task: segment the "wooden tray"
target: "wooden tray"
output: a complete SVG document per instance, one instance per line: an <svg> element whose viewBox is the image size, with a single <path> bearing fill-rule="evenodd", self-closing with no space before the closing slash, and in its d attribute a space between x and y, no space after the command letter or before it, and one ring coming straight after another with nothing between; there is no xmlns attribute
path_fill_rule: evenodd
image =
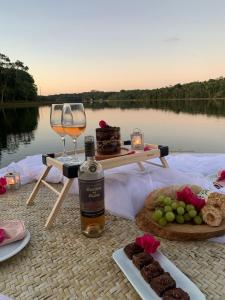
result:
<svg viewBox="0 0 225 300"><path fill-rule="evenodd" d="M96 159L99 160L109 159L111 158L127 155L133 153L133 150L123 147L121 147L121 149L120 153L116 154L108 155L103 155L96 153Z"/></svg>
<svg viewBox="0 0 225 300"><path fill-rule="evenodd" d="M157 236L170 240L185 241L198 240L202 240L207 239L225 234L225 218L221 225L217 227L212 227L205 224L203 225L179 224L174 223L168 224L164 227L161 226L155 222L152 218L153 211L151 211L147 208L143 208L136 216L136 223L139 228L145 232L149 232Z"/></svg>

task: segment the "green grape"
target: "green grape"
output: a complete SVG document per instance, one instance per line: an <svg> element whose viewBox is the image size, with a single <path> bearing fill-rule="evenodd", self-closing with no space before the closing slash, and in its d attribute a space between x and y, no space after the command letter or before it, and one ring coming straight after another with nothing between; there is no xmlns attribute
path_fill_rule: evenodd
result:
<svg viewBox="0 0 225 300"><path fill-rule="evenodd" d="M160 196L159 196L157 200L158 200L158 201L163 203L164 202L164 198L166 198L162 195Z"/></svg>
<svg viewBox="0 0 225 300"><path fill-rule="evenodd" d="M176 210L178 215L183 215L185 212L184 208L179 206Z"/></svg>
<svg viewBox="0 0 225 300"><path fill-rule="evenodd" d="M189 204L186 206L186 210L189 211L191 210L195 210L195 207L193 205Z"/></svg>
<svg viewBox="0 0 225 300"><path fill-rule="evenodd" d="M186 206L185 202L181 201L178 201L178 206L185 208Z"/></svg>
<svg viewBox="0 0 225 300"><path fill-rule="evenodd" d="M183 216L185 221L190 221L191 219L191 218L188 213L185 213Z"/></svg>
<svg viewBox="0 0 225 300"><path fill-rule="evenodd" d="M194 209L192 209L188 211L189 216L192 218L193 218L197 215L197 211Z"/></svg>
<svg viewBox="0 0 225 300"><path fill-rule="evenodd" d="M195 223L195 224L200 225L202 224L203 220L201 216L197 215L193 218L193 219Z"/></svg>
<svg viewBox="0 0 225 300"><path fill-rule="evenodd" d="M184 222L184 217L181 215L177 215L176 218L176 222L180 224L183 224Z"/></svg>
<svg viewBox="0 0 225 300"><path fill-rule="evenodd" d="M175 214L172 212L167 212L165 215L166 220L169 222L173 222L175 218Z"/></svg>
<svg viewBox="0 0 225 300"><path fill-rule="evenodd" d="M153 218L156 222L157 221L163 216L163 212L159 209L156 209L153 214Z"/></svg>
<svg viewBox="0 0 225 300"><path fill-rule="evenodd" d="M173 201L171 205L171 206L173 210L177 209L178 205L177 206L177 201Z"/></svg>
<svg viewBox="0 0 225 300"><path fill-rule="evenodd" d="M165 197L163 202L165 206L167 205L171 205L172 201L173 200L169 197Z"/></svg>
<svg viewBox="0 0 225 300"><path fill-rule="evenodd" d="M160 224L158 225L165 226L167 223L167 219L166 221L165 217L161 217L163 218L160 218L158 222Z"/></svg>
<svg viewBox="0 0 225 300"><path fill-rule="evenodd" d="M171 212L172 210L171 206L167 205L164 207L164 211L167 212Z"/></svg>

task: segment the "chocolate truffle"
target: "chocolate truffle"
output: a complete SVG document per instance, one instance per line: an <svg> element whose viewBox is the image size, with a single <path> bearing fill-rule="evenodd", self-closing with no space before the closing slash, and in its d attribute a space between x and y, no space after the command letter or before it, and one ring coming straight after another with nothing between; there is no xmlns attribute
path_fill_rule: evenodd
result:
<svg viewBox="0 0 225 300"><path fill-rule="evenodd" d="M143 268L145 266L153 262L154 261L153 257L149 254L145 252L141 252L143 253L140 253L133 255L132 260L134 264L139 270Z"/></svg>
<svg viewBox="0 0 225 300"><path fill-rule="evenodd" d="M144 279L149 283L153 278L158 276L164 273L164 271L163 269L157 261L155 261L150 264L146 266L145 266L141 269L141 273Z"/></svg>
<svg viewBox="0 0 225 300"><path fill-rule="evenodd" d="M165 273L159 276L152 279L150 283L150 284L152 288L160 297L168 290L176 287L176 283L174 279L172 278L168 272L165 272Z"/></svg>
<svg viewBox="0 0 225 300"><path fill-rule="evenodd" d="M124 251L130 260L131 258L132 260L133 255L143 252L143 248L135 243L131 243L124 247Z"/></svg>
<svg viewBox="0 0 225 300"><path fill-rule="evenodd" d="M173 288L175 289L171 289L167 291L163 294L163 300L190 300L189 294L185 292L185 291L180 288Z"/></svg>

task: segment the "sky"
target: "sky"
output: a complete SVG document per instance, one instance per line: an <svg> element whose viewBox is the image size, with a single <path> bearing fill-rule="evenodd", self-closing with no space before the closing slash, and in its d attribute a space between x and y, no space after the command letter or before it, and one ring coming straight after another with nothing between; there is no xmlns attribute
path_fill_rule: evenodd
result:
<svg viewBox="0 0 225 300"><path fill-rule="evenodd" d="M13 61L18 59L24 62L29 68L38 88L38 93L44 95L63 93L74 93L93 90L116 91L123 89L152 89L186 82L207 80L225 75L225 0L219 0L79 0L0 0L0 53L6 54Z"/></svg>

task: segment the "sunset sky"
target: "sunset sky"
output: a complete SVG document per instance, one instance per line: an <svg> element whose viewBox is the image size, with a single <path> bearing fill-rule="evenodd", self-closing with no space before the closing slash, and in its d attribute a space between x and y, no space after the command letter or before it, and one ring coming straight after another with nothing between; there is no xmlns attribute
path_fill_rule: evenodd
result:
<svg viewBox="0 0 225 300"><path fill-rule="evenodd" d="M38 91L45 95L59 93L88 91L93 90L148 89L199 80L206 80L225 75L225 0L114 0L63 0L9 0L5 1L0 0L0 52L6 54L13 60L19 59L28 65L38 87Z"/></svg>

